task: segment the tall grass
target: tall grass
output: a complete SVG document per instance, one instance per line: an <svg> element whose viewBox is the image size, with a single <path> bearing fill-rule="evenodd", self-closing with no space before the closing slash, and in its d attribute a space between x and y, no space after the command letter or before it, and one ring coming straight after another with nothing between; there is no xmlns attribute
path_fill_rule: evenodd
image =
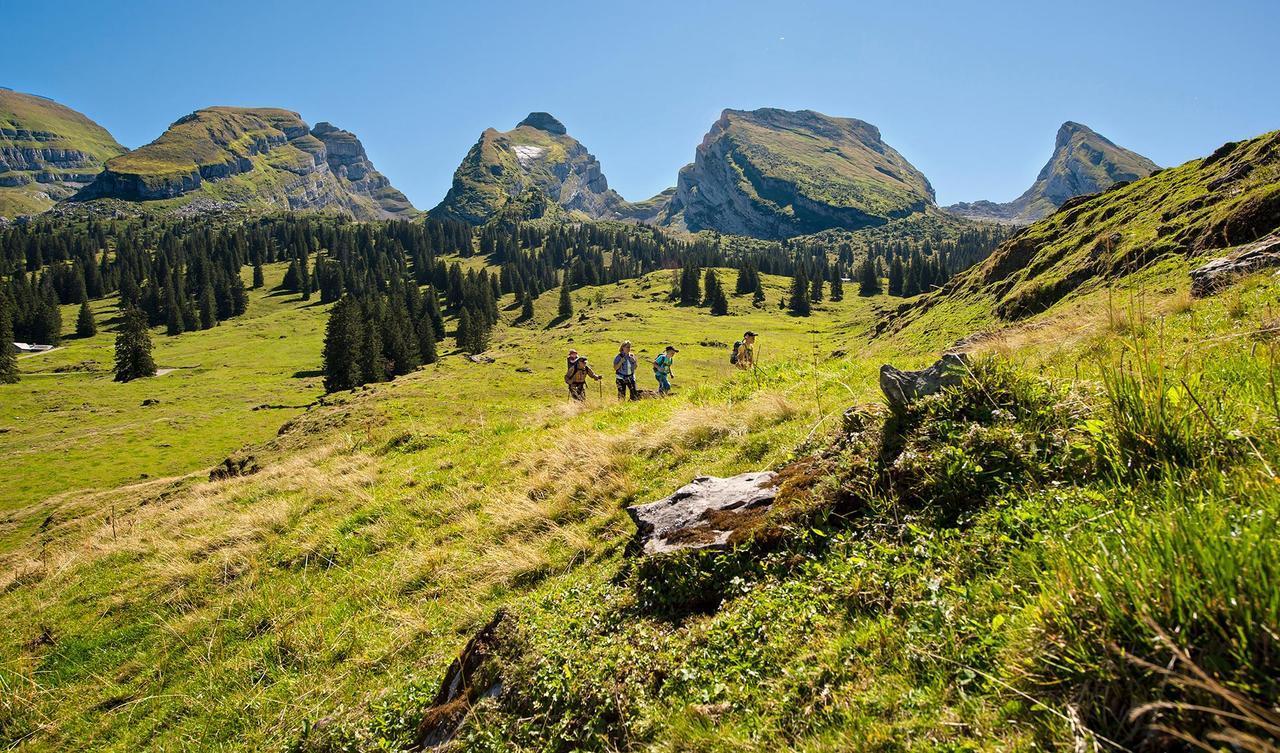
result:
<svg viewBox="0 0 1280 753"><path fill-rule="evenodd" d="M1094 728L1112 738L1133 742L1158 727L1175 738L1202 740L1229 734L1251 736L1276 745L1280 729L1267 726L1265 714L1253 719L1239 710L1246 703L1263 710L1273 707L1280 696L1280 550L1274 539L1280 527L1280 491L1268 480L1219 475L1216 483L1197 490L1170 479L1150 510L1138 505L1120 513L1109 531L1095 538L1064 543L1043 581L1045 622L1039 678L1048 686L1069 688Z"/></svg>

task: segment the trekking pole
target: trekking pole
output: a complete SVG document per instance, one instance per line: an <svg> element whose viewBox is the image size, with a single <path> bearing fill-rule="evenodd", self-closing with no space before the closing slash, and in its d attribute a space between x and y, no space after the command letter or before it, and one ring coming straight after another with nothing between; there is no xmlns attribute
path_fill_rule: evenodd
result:
<svg viewBox="0 0 1280 753"><path fill-rule="evenodd" d="M600 401L603 402L603 387L602 380L597 380L598 392Z"/></svg>

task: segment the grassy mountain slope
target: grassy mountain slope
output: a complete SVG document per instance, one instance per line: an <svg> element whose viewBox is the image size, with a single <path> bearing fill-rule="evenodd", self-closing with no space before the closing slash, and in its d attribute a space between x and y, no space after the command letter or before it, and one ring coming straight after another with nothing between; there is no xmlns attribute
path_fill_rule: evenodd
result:
<svg viewBox="0 0 1280 753"><path fill-rule="evenodd" d="M1226 144L1212 155L1100 194L1076 199L1003 244L985 262L950 281L942 290L910 308L894 327L910 324L943 337L961 338L974 333L976 323L989 326L1073 306L1076 299L1089 293L1113 289L1115 280L1146 271L1147 275L1133 279L1184 277L1188 269L1241 244L1254 241L1280 225L1280 132L1273 132L1250 140ZM960 311L968 318L955 318Z"/></svg>
<svg viewBox="0 0 1280 753"><path fill-rule="evenodd" d="M101 175L77 196L77 200L112 199L141 203L164 210L187 206L197 199L253 209L315 209L341 212L363 219L411 215L414 208L371 166L355 136L323 122L312 130L295 112L274 108L212 107L197 111L175 122L156 141L110 161Z"/></svg>
<svg viewBox="0 0 1280 753"><path fill-rule="evenodd" d="M1177 253L1119 267L995 334L1004 289L982 277L1005 264L1023 286L1078 258L1052 239L1092 240L1067 209L1008 243L995 258L875 335L896 298L852 298L801 320L775 309L788 281L766 276L767 311L735 297L729 318L666 304L667 274L574 292L576 316L556 323L554 294L540 297L533 325L499 328L488 365L454 356L390 383L328 397L252 448L260 472L210 483L192 456L193 473L13 507L0 540L0 617L17 628L0 637L0 738L37 751L71 747L362 750L412 749L447 666L477 629L503 610L484 675L502 686L468 711L455 750L913 750L1177 749L1165 729L1263 752L1280 690L1280 550L1274 533L1280 522L1280 423L1273 305L1280 281L1265 273L1243 279L1221 298L1189 298L1186 271L1201 260ZM1127 215L1122 235L1177 208L1176 232L1220 248L1267 231L1274 133L1079 204L1096 224ZM728 551L638 564L624 551L633 531L621 508L669 494L693 476L781 468L788 479L779 506L752 536ZM567 405L558 379L569 344L602 363L626 336L648 355L670 340L680 346L673 399L618 405L609 398ZM893 416L877 403L878 364L924 365L954 336L986 332L970 344L978 358L959 387ZM728 369L727 344L746 326L760 331L764 367L749 375ZM279 321L314 321L315 309L283 301ZM1010 249L1027 235L1044 242L1018 266ZM1236 154L1219 189L1200 180ZM314 387L282 375L271 378L311 397ZM135 422L145 409L121 407L118 422ZM0 387L5 402L32 384ZM200 342L218 331L179 335Z"/></svg>
<svg viewBox="0 0 1280 753"><path fill-rule="evenodd" d="M65 198L93 179L106 161L127 151L103 128L82 114L46 98L0 87L0 218L37 213L48 209L58 200Z"/></svg>
<svg viewBox="0 0 1280 753"><path fill-rule="evenodd" d="M933 190L926 178L896 151L884 143L877 128L860 120L832 117L811 111L794 112L769 108L752 111L725 110L698 147L694 163L681 170L676 192L662 222L695 230L709 229L762 238L785 238L835 228L855 230L922 211L933 202Z"/></svg>
<svg viewBox="0 0 1280 753"><path fill-rule="evenodd" d="M1155 163L1143 156L1115 144L1086 126L1068 121L1061 126L1056 136L1054 152L1030 188L1015 200L1002 204L984 201L947 206L947 210L970 219L1028 224L1051 214L1061 205L1074 197L1100 192L1119 182L1132 181L1146 176L1159 169Z"/></svg>

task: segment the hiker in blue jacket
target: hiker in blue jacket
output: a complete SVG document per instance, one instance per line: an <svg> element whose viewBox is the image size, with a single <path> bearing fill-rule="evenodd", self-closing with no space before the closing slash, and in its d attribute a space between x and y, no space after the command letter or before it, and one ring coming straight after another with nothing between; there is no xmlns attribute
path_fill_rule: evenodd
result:
<svg viewBox="0 0 1280 753"><path fill-rule="evenodd" d="M618 400L627 399L629 392L629 399L633 401L638 399L638 392L635 379L637 360L635 355L631 353L631 341L626 341L621 344L620 350L613 362L618 392Z"/></svg>
<svg viewBox="0 0 1280 753"><path fill-rule="evenodd" d="M654 374L659 386L659 394L665 396L671 392L670 380L673 376L672 368L674 355L679 352L674 346L668 345L662 354L658 355L653 361Z"/></svg>

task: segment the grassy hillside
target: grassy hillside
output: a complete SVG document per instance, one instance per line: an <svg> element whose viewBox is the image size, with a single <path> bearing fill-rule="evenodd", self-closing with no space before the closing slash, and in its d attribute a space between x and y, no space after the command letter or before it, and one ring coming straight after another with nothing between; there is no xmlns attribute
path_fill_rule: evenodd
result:
<svg viewBox="0 0 1280 753"><path fill-rule="evenodd" d="M18 628L0 637L0 739L31 749L401 750L423 747L440 718L462 717L454 750L844 751L1173 750L1192 739L1215 749L1274 750L1280 670L1279 435L1274 307L1280 281L1264 271L1206 300L1189 296L1188 270L1271 229L1274 134L1069 207L1019 235L939 294L906 302L881 297L822 304L812 318L791 318L776 308L788 280L765 276L766 311L734 297L727 318L668 304L669 272L574 293L575 316L557 322L555 294L540 297L532 324L499 327L485 363L453 355L401 378L274 414L284 425L245 448L259 468L249 475L208 482L205 456L194 450L150 479L81 492L50 464L30 463L27 473L60 494L9 508L0 545L0 619ZM667 495L696 476L764 469L783 474L779 503L727 550L638 562L626 549L634 530L622 508ZM678 345L674 398L620 405L591 385L585 406L567 402L559 377L570 345L602 366L626 337L647 357L669 342ZM312 397L316 350L268 354L270 338L248 337L250 352L224 372L225 403L247 407L259 389ZM973 358L958 387L891 414L881 403L875 378L880 363L919 367L962 337ZM448 664L482 626L493 626L470 706L431 707ZM307 330L315 344L321 308L255 294L244 328ZM82 378L31 377L0 391L6 417L35 380L62 406L86 392ZM747 327L761 332L762 368L741 374L727 364L729 344ZM116 416L93 416L99 432L145 420L147 408L120 400ZM70 450L71 465L115 460L93 447ZM1150 239L1182 239L1178 252L1147 256ZM175 340L224 343L230 325ZM251 363L279 357L255 377L237 378ZM132 388L100 381L93 391L123 396ZM146 461L127 460L121 478L146 471ZM42 415L45 432L76 427ZM138 441L165 442L176 424Z"/></svg>
<svg viewBox="0 0 1280 753"><path fill-rule="evenodd" d="M80 185L91 180L107 160L126 151L105 129L82 114L49 99L0 87L0 149L5 155L0 161L0 217L34 214L50 208L56 200L69 196Z"/></svg>

